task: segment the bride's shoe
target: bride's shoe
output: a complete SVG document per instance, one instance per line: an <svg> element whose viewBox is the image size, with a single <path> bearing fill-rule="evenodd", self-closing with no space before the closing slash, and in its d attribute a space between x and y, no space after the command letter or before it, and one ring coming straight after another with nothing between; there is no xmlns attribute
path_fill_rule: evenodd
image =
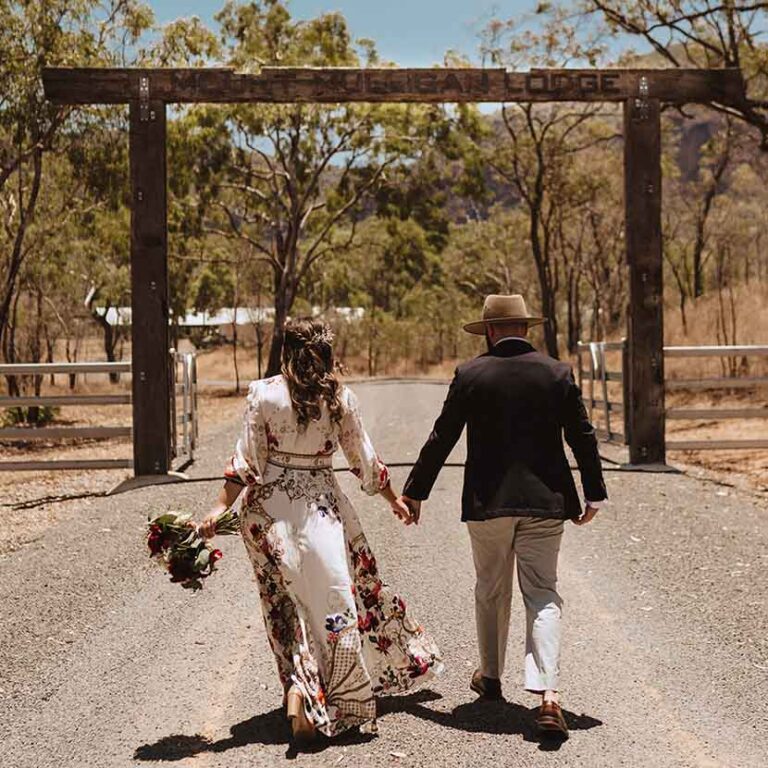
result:
<svg viewBox="0 0 768 768"><path fill-rule="evenodd" d="M291 723L293 736L297 741L306 743L313 740L316 735L316 730L314 726L307 716L305 710L303 696L300 690L294 684L287 693L286 702L287 716Z"/></svg>

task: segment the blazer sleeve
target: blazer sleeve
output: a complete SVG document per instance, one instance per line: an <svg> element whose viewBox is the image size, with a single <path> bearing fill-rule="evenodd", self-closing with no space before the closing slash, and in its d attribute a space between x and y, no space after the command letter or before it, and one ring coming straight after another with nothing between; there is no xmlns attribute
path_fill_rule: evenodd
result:
<svg viewBox="0 0 768 768"><path fill-rule="evenodd" d="M579 469L585 499L597 502L608 498L603 476L597 441L594 428L590 421L582 400L582 393L574 379L572 371L569 370L562 422L565 439L572 451Z"/></svg>
<svg viewBox="0 0 768 768"><path fill-rule="evenodd" d="M459 371L457 368L441 412L434 425L431 434L424 445L416 462L405 484L403 494L416 500L424 500L428 498L436 479L448 456L461 435L467 420L466 403L459 380Z"/></svg>

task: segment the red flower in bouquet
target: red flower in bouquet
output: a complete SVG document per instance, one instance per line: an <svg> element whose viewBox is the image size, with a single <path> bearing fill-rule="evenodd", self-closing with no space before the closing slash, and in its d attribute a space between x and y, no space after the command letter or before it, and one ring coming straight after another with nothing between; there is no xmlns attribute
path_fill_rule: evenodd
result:
<svg viewBox="0 0 768 768"><path fill-rule="evenodd" d="M161 527L155 524L150 524L147 536L147 543L152 556L158 555L164 549L164 540L163 531Z"/></svg>
<svg viewBox="0 0 768 768"><path fill-rule="evenodd" d="M216 570L216 564L222 557L221 550L212 548L198 533L197 528L191 521L191 515L166 512L154 516L148 523L147 542L151 557L169 573L171 582L180 584L185 588L195 591L202 589L203 580ZM220 534L233 534L239 531L238 517L231 508L222 513L216 520L215 533Z"/></svg>
<svg viewBox="0 0 768 768"><path fill-rule="evenodd" d="M279 449L279 440L276 435L273 434L267 424L265 429L269 448L275 449Z"/></svg>

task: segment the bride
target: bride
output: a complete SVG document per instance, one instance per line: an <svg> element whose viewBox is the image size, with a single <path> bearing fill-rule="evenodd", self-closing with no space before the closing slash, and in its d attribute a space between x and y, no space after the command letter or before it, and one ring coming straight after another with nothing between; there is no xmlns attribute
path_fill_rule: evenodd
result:
<svg viewBox="0 0 768 768"><path fill-rule="evenodd" d="M387 469L377 455L362 422L355 394L335 378L331 330L319 320L298 320L286 326L281 375L251 383L242 428L217 504L199 528L203 536L212 537L215 517L243 494L240 510L241 531L258 583L267 633L285 693L284 701L295 739L308 740L318 732L330 737L357 725L375 730L375 696L406 692L442 670L438 648L411 615L403 599L384 583L354 508L339 487L332 468L332 456L341 447L351 469L368 495L381 494L405 525L414 521L407 507L397 501Z"/></svg>

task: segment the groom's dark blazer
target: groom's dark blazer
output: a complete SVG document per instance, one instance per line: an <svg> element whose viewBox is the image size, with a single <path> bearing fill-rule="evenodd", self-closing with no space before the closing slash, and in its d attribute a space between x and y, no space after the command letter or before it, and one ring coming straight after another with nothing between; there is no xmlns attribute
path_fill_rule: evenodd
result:
<svg viewBox="0 0 768 768"><path fill-rule="evenodd" d="M442 411L405 485L404 495L420 501L428 497L439 472L466 425L469 429L462 501L462 521L482 520L503 516L533 516L555 518L574 518L580 515L582 508L564 450L563 435L571 448L579 468L586 500L597 502L607 497L594 430L590 423L570 366L537 351L527 341L515 338L502 341L489 352L458 367Z"/></svg>

